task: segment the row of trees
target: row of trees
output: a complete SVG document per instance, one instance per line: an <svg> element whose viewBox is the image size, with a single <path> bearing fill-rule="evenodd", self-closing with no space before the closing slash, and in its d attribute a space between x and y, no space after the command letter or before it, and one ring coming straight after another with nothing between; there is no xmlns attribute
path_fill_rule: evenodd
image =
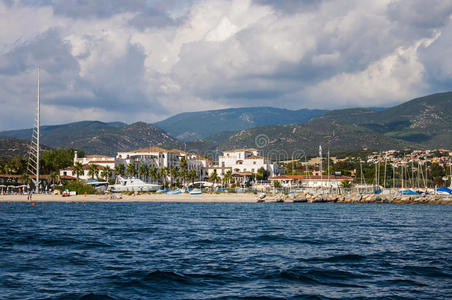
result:
<svg viewBox="0 0 452 300"><path fill-rule="evenodd" d="M40 159L40 170L41 174L51 174L52 172L59 173L59 170L71 166L73 163L74 149L56 149L42 152ZM26 173L28 161L28 157L18 155L10 159L0 162L0 174L4 174L15 175ZM79 156L82 157L84 156L84 152L79 150Z"/></svg>

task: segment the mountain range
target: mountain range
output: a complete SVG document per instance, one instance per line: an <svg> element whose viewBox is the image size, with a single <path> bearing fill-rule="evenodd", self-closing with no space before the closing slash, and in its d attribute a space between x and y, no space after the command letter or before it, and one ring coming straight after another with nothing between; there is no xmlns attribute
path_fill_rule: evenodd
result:
<svg viewBox="0 0 452 300"><path fill-rule="evenodd" d="M82 149L88 154L101 154L114 155L119 151L127 151L152 145L160 145L177 141L161 129L149 124L142 122L137 122L129 125L119 122L107 123L96 121L82 121L63 125L45 126L41 126L41 144L54 148L67 148ZM0 137L16 138L25 140L30 139L32 132L31 128L22 130L15 130L0 132Z"/></svg>
<svg viewBox="0 0 452 300"><path fill-rule="evenodd" d="M328 110L312 110L308 109L292 110L270 107L249 107L245 108L235 108L194 112L181 113L159 122L153 124L166 131L173 136L182 141L192 141L225 132L235 132L239 130L256 127L270 125L302 124L317 116L324 114Z"/></svg>
<svg viewBox="0 0 452 300"><path fill-rule="evenodd" d="M304 109L295 111L268 107L242 108L186 113L180 114L154 124L139 122L128 125L120 122L108 123L96 121L85 121L67 124L41 127L41 143L53 148L66 147L82 149L88 154L114 154L119 151L126 151L153 145L191 150L202 154L219 150L247 147L259 148L265 153L272 155L279 152L286 156L303 151L310 155L316 153L320 144L334 152L360 149L364 147L377 150L411 148L452 148L452 91L417 98L396 106L384 109L357 108L326 111ZM0 149L10 149L1 145L7 141L10 146L13 142L12 138L30 140L32 129L25 129L0 132Z"/></svg>

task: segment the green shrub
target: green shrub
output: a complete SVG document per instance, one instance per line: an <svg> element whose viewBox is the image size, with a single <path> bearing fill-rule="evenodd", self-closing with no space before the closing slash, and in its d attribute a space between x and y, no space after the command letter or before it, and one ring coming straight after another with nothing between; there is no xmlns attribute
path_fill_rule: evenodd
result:
<svg viewBox="0 0 452 300"><path fill-rule="evenodd" d="M83 193L90 194L96 194L97 192L95 188L81 181L66 181L60 189L62 191L66 190L66 189L70 191L74 191L78 194L85 194Z"/></svg>

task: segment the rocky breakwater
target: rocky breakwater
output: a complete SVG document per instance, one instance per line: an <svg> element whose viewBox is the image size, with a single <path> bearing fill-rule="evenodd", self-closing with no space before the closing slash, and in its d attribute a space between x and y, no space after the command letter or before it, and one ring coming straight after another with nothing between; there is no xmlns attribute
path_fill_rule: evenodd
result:
<svg viewBox="0 0 452 300"><path fill-rule="evenodd" d="M452 204L452 196L450 195L399 195L364 194L353 193L347 194L340 194L328 193L322 194L300 193L291 199L287 199L286 201L315 203L325 203L323 202L332 203L386 203L409 204Z"/></svg>

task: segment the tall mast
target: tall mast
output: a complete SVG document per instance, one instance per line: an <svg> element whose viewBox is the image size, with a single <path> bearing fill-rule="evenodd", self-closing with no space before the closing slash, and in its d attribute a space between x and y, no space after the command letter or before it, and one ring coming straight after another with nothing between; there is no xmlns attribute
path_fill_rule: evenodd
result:
<svg viewBox="0 0 452 300"><path fill-rule="evenodd" d="M36 111L33 128L31 140L31 144L29 149L28 158L28 162L27 171L30 175L35 185L35 189L36 193L39 193L40 173L40 161L39 163L40 157L40 69L38 65L37 74L37 102Z"/></svg>
<svg viewBox="0 0 452 300"><path fill-rule="evenodd" d="M40 68L38 65L38 77L37 98L37 134L36 155L37 158L36 161L36 192L39 193L39 187L40 179L39 181L40 169Z"/></svg>
<svg viewBox="0 0 452 300"><path fill-rule="evenodd" d="M320 144L319 149L320 164L319 168L321 179L322 181L323 177L323 168L322 153L322 148Z"/></svg>
<svg viewBox="0 0 452 300"><path fill-rule="evenodd" d="M328 147L328 150L327 157L328 163L327 167L328 171L328 187L330 187L330 152Z"/></svg>

